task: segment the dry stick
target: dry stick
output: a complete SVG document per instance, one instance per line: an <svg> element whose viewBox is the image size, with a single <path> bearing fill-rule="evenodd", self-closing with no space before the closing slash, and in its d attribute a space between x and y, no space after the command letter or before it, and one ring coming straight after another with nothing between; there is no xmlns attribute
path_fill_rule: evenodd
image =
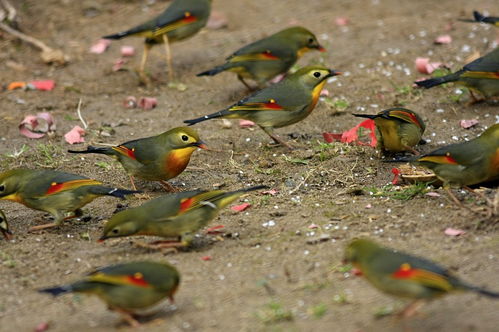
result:
<svg viewBox="0 0 499 332"><path fill-rule="evenodd" d="M39 40L34 38L14 29L7 25L2 22L0 22L0 28L10 34L20 39L33 45L38 48L44 52L50 52L54 50L45 44Z"/></svg>
<svg viewBox="0 0 499 332"><path fill-rule="evenodd" d="M78 103L77 110L77 114L84 127L84 129L87 129L88 126L81 113L81 109L82 99L80 98Z"/></svg>
<svg viewBox="0 0 499 332"><path fill-rule="evenodd" d="M312 169L308 172L307 173L302 181L294 188L289 192L289 196L290 195L297 191L301 186L305 184L305 183L308 179L316 170L315 168L313 169Z"/></svg>
<svg viewBox="0 0 499 332"><path fill-rule="evenodd" d="M11 22L13 22L14 21L17 14L16 9L7 1L9 0L2 0L3 7L8 11L8 15L7 19ZM0 17L0 21L3 21L3 17Z"/></svg>

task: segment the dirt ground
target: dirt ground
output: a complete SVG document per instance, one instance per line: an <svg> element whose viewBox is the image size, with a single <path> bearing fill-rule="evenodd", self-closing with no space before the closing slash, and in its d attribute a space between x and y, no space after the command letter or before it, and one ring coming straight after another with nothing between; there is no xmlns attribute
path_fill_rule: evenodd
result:
<svg viewBox="0 0 499 332"><path fill-rule="evenodd" d="M219 152L197 151L193 156L188 169L171 183L185 189L221 187L232 190L247 185L265 184L279 191L274 197L254 193L245 198L253 207L239 214L226 208L211 225L225 225L225 236L202 235L193 249L169 255L133 247L130 239L112 240L100 245L95 242L119 201L103 197L84 207L87 218L64 224L62 228L29 234L28 227L47 221L47 216L16 203L0 201L0 208L6 212L16 239L9 242L0 239L0 331L31 331L40 323L48 322L50 331L105 331L117 327L124 329L117 315L107 310L97 298L69 295L55 299L35 291L39 288L73 281L94 267L120 262L145 259L171 262L181 271L182 281L174 306L166 306L143 329L155 331L496 331L499 323L499 302L468 293L451 295L427 304L421 315L402 322L389 317L376 318L376 313L400 310L406 302L383 295L362 279L343 271L341 261L345 244L354 237L367 236L381 243L427 257L453 269L464 280L499 291L499 232L497 220L487 219L449 203L442 188L427 189L441 194L438 198L424 195L425 187L405 186L396 191L385 186L392 180L391 165L380 162L372 148L337 144L325 147L322 132L342 132L360 121L349 113L374 112L397 105L407 107L421 114L426 122L428 144L418 148L423 151L476 136L498 120L498 106L488 102L466 107L467 91L458 98L457 87L450 85L425 91L411 89L412 81L423 76L414 70L414 59L423 55L457 70L474 51L484 54L496 46L499 30L489 26L457 22L457 18L468 18L475 9L499 15L497 1L442 0L438 1L357 0L325 1L215 0L212 8L228 16L229 28L203 31L191 39L172 45L178 82L185 84L184 92L168 86L162 47L154 48L147 68L154 82L148 87L140 86L134 70L140 59L142 40L133 38L116 42L102 55L89 54L88 49L100 36L122 30L162 11L169 3L165 1L20 0L16 2L22 30L64 51L72 59L66 67L51 67L42 63L36 50L2 32L0 36L0 83L23 80L54 79L58 86L52 91L0 91L0 139L1 171L12 167L53 168L89 176L113 185L129 188L128 178L120 165L105 157L69 155L62 135L80 122L75 114L79 98L82 102L82 114L89 124L86 142L116 144L132 139L152 135L180 125L186 120L224 108L248 93L231 73L199 78L194 75L215 65L239 47L292 24L304 25L316 34L328 53L308 53L298 64L321 63L346 73L326 86L330 94L305 121L276 131L299 148L291 152L282 147L268 147L269 139L261 130L240 129L236 121L231 129L223 129L220 121L209 121L195 126L204 141ZM47 110L57 119L56 137L31 140L20 135L17 127L23 116ZM149 111L125 109L121 104L128 95L158 97L158 107ZM120 45L134 45L139 53L120 72L111 71L112 64L120 55ZM164 194L160 185L138 182L152 196ZM454 41L448 45L433 45L434 38L442 34L450 34ZM460 119L477 119L480 123L469 130L459 127ZM474 196L455 191L471 208L479 205ZM467 231L457 238L443 234L447 226ZM348 17L349 24L341 27L335 24L336 17ZM416 196L407 200L396 199L397 192L406 197L415 188ZM135 207L144 201L133 197L125 203ZM110 135L101 135L105 126L113 126Z"/></svg>

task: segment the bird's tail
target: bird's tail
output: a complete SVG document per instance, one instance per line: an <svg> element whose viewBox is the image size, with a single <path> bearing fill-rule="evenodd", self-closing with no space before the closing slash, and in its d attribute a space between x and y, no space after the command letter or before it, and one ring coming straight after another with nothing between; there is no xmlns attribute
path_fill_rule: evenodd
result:
<svg viewBox="0 0 499 332"><path fill-rule="evenodd" d="M76 151L78 150L68 150L69 154L70 153L89 154L90 153L110 155L114 155L115 153L113 149L108 147L100 147L102 148L97 147L89 146L88 145L87 150Z"/></svg>
<svg viewBox="0 0 499 332"><path fill-rule="evenodd" d="M414 83L419 87L420 87L428 89L441 84L451 82L457 81L462 71L458 71L458 72L440 77L438 77L416 82Z"/></svg>
<svg viewBox="0 0 499 332"><path fill-rule="evenodd" d="M391 159L385 159L381 162L390 163L396 163L409 162L413 162L418 159L418 156L413 157L407 156L402 156L400 157L399 157Z"/></svg>
<svg viewBox="0 0 499 332"><path fill-rule="evenodd" d="M461 282L461 287L467 290L469 290L488 297L493 298L499 299L499 292L490 291L490 290L480 287Z"/></svg>
<svg viewBox="0 0 499 332"><path fill-rule="evenodd" d="M228 114L226 110L222 110L224 111L221 111L207 115L195 119L187 120L182 121L190 126L207 120L223 117Z"/></svg>
<svg viewBox="0 0 499 332"><path fill-rule="evenodd" d="M201 76L213 76L228 69L226 65L226 64L218 66L217 66L211 69L197 74L196 76L200 77Z"/></svg>
<svg viewBox="0 0 499 332"><path fill-rule="evenodd" d="M115 40L121 39L131 34L129 31L123 31L121 32L105 36L101 37L104 39L108 39Z"/></svg>
<svg viewBox="0 0 499 332"><path fill-rule="evenodd" d="M72 285L67 285L63 286L59 286L50 288L40 289L37 291L41 293L46 293L50 294L55 297L63 294L68 293L73 291L73 288L70 286Z"/></svg>
<svg viewBox="0 0 499 332"><path fill-rule="evenodd" d="M477 10L473 11L473 14L475 21L480 22L486 21L485 20L486 17L477 11L475 11Z"/></svg>
<svg viewBox="0 0 499 332"><path fill-rule="evenodd" d="M363 118L374 119L379 116L376 115L364 114L351 114L354 116Z"/></svg>
<svg viewBox="0 0 499 332"><path fill-rule="evenodd" d="M263 185L259 185L261 186L256 186L248 188L245 188L230 192L226 192L217 197L215 197L213 201L216 205L218 208L222 208L226 206L234 201L238 198L245 193L262 189L268 189L268 187Z"/></svg>

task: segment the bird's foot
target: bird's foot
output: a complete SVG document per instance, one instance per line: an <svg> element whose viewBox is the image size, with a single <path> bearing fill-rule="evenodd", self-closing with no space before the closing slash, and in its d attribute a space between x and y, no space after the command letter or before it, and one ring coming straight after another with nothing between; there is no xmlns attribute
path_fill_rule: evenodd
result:
<svg viewBox="0 0 499 332"><path fill-rule="evenodd" d="M419 314L418 311L425 303L425 301L420 299L419 299L412 302L408 305L401 311L397 314L397 318L402 319L406 319L412 317Z"/></svg>
<svg viewBox="0 0 499 332"><path fill-rule="evenodd" d="M125 322L129 324L128 325L134 328L137 328L141 326L141 324L132 313L129 312L122 309L116 308L109 308L112 310L120 314L120 315Z"/></svg>
<svg viewBox="0 0 499 332"><path fill-rule="evenodd" d="M178 188L172 185L165 181L159 181L159 182L164 189L169 192L179 192L182 191Z"/></svg>

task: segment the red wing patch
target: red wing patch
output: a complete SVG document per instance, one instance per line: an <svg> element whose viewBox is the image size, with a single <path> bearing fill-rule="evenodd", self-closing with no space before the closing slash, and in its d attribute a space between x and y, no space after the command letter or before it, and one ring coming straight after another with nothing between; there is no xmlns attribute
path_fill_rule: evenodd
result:
<svg viewBox="0 0 499 332"><path fill-rule="evenodd" d="M119 153L132 159L136 160L135 151L135 149L130 149L122 145L119 146L113 147L112 148L113 150Z"/></svg>
<svg viewBox="0 0 499 332"><path fill-rule="evenodd" d="M184 17L184 18L180 20L184 23L192 23L198 20L197 17L194 16L189 13L191 12L185 12Z"/></svg>
<svg viewBox="0 0 499 332"><path fill-rule="evenodd" d="M90 281L110 284L121 285L131 285L141 287L152 287L144 278L142 273L138 272L132 275L109 275L101 272L97 272L89 276L88 278Z"/></svg>
<svg viewBox="0 0 499 332"><path fill-rule="evenodd" d="M448 155L442 156L425 156L421 158L418 159L418 161L423 162L430 162L438 164L449 164L456 165L460 164L449 154Z"/></svg>
<svg viewBox="0 0 499 332"><path fill-rule="evenodd" d="M130 283L136 286L144 287L148 287L149 285L149 283L144 279L142 274L138 272L133 275L129 276L126 277Z"/></svg>
<svg viewBox="0 0 499 332"><path fill-rule="evenodd" d="M96 180L90 179L77 179L79 180L74 180L61 183L53 182L50 186L45 194L45 195L49 195L59 193L59 192L84 186L93 185L98 185L102 184L101 182Z"/></svg>
<svg viewBox="0 0 499 332"><path fill-rule="evenodd" d="M436 288L446 291L452 290L453 286L449 282L446 277L428 270L419 269L411 267L409 263L405 263L400 266L400 268L392 274L392 278L411 281L419 283L425 286Z"/></svg>
<svg viewBox="0 0 499 332"><path fill-rule="evenodd" d="M181 200L180 205L180 212L183 212L193 205L194 201L194 198L190 197L192 198L186 198Z"/></svg>
<svg viewBox="0 0 499 332"><path fill-rule="evenodd" d="M390 111L389 115L400 119L404 121L413 123L420 127L422 127L421 123L418 120L416 116L412 113L399 110L392 110L394 111Z"/></svg>
<svg viewBox="0 0 499 332"><path fill-rule="evenodd" d="M237 105L229 109L231 111L242 111L246 110L250 111L271 110L281 110L285 109L274 100L272 99L267 102L262 102L248 103L240 105Z"/></svg>

